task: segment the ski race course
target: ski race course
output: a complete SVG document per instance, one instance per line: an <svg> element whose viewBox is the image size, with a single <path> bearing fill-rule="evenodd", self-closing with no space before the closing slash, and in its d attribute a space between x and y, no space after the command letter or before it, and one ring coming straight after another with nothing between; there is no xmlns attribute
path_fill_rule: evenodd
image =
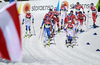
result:
<svg viewBox="0 0 100 65"><path fill-rule="evenodd" d="M33 15L35 19L34 27L35 29L36 36L34 36L34 34L31 38L25 37L27 38L23 38L25 34L25 26L23 25L21 25L22 37L22 42L23 54L22 61L20 62L9 62L5 60L0 60L0 65L100 65L100 51L95 51L98 49L100 49L100 28L98 28L94 29L89 26L92 25L93 21L92 22L92 18L89 18L89 23L88 27L89 27L88 31L86 31L80 34L78 34L78 39L75 41L77 42L75 46L73 48L71 47L67 48L65 44L65 41L66 35L64 31L60 33L58 33L55 37L55 44L53 44L54 42L52 39L52 43L50 47L48 45L45 49L43 43L42 41L41 43L41 38L39 41L38 37L39 39L40 30L40 26L42 22L43 16L46 14L40 13L39 12L37 16L35 12ZM99 26L100 26L100 17L98 17L97 20L96 24ZM24 15L20 15L20 18L22 24L22 19ZM32 33L33 34L33 23L31 27ZM83 25L84 29L85 31L86 29L86 25ZM97 33L97 35L92 35L95 33ZM90 45L87 45L87 43L90 43ZM92 14L88 15L91 16L91 15Z"/></svg>

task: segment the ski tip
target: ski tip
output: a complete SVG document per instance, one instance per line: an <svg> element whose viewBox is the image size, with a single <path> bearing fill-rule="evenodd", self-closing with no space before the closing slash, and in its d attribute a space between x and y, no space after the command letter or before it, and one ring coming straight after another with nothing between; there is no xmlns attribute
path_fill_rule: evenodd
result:
<svg viewBox="0 0 100 65"><path fill-rule="evenodd" d="M87 41L86 45L90 45L89 41L88 43Z"/></svg>
<svg viewBox="0 0 100 65"><path fill-rule="evenodd" d="M92 34L95 35L97 35L97 33Z"/></svg>
<svg viewBox="0 0 100 65"><path fill-rule="evenodd" d="M100 49L95 50L98 51L100 51Z"/></svg>

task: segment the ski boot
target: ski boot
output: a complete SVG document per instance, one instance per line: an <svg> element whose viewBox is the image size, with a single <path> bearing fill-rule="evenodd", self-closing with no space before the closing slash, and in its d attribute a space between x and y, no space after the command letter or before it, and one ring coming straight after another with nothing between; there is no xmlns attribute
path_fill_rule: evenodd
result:
<svg viewBox="0 0 100 65"><path fill-rule="evenodd" d="M65 41L67 49L68 47L67 43L68 43L66 39Z"/></svg>
<svg viewBox="0 0 100 65"><path fill-rule="evenodd" d="M74 45L72 43L71 47L73 48Z"/></svg>
<svg viewBox="0 0 100 65"><path fill-rule="evenodd" d="M58 28L58 33L60 33L60 28Z"/></svg>
<svg viewBox="0 0 100 65"><path fill-rule="evenodd" d="M23 37L26 38L28 36L26 35Z"/></svg>
<svg viewBox="0 0 100 65"><path fill-rule="evenodd" d="M69 43L72 44L72 39L69 39Z"/></svg>
<svg viewBox="0 0 100 65"><path fill-rule="evenodd" d="M29 38L33 35L31 35L31 31L29 31L30 34L28 38Z"/></svg>
<svg viewBox="0 0 100 65"><path fill-rule="evenodd" d="M61 29L62 31L63 27L61 24Z"/></svg>
<svg viewBox="0 0 100 65"><path fill-rule="evenodd" d="M68 45L65 46L68 48Z"/></svg>
<svg viewBox="0 0 100 65"><path fill-rule="evenodd" d="M96 26L97 25L93 24L93 28L96 28Z"/></svg>
<svg viewBox="0 0 100 65"><path fill-rule="evenodd" d="M44 47L46 47L46 41L44 39L43 44L44 42Z"/></svg>
<svg viewBox="0 0 100 65"><path fill-rule="evenodd" d="M80 33L84 32L81 28Z"/></svg>
<svg viewBox="0 0 100 65"><path fill-rule="evenodd" d="M27 32L29 31L26 31L26 33L24 37L25 39L27 36Z"/></svg>

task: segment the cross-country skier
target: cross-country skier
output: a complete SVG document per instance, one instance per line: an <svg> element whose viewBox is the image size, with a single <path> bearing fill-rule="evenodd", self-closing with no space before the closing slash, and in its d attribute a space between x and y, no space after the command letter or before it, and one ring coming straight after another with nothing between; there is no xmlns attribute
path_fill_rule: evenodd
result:
<svg viewBox="0 0 100 65"><path fill-rule="evenodd" d="M49 18L52 14L52 9L50 9L48 13L44 16L43 20L44 22L49 15Z"/></svg>
<svg viewBox="0 0 100 65"><path fill-rule="evenodd" d="M45 21L43 21L41 27L40 28L41 30L43 25L44 25L43 29L44 27L44 34L45 38L44 43L44 47L46 47L46 42L48 37L48 44L50 47L50 33L51 23L50 18L51 17L47 16Z"/></svg>
<svg viewBox="0 0 100 65"><path fill-rule="evenodd" d="M56 7L55 6L53 13L50 18L51 19L52 19L53 32L54 33L56 28L56 24L57 22L58 32L60 32L59 23L59 14Z"/></svg>
<svg viewBox="0 0 100 65"><path fill-rule="evenodd" d="M67 23L65 27L64 28L64 29L66 32L66 38L65 43L66 41L66 45L68 48L68 43L72 44L71 46L73 47L72 40L74 39L72 38L74 33L73 30L75 30L75 28L74 23L73 25L71 19L70 21L69 19L68 24Z"/></svg>
<svg viewBox="0 0 100 65"><path fill-rule="evenodd" d="M80 32L83 32L82 28L83 24L83 21L86 21L86 16L83 14L82 13L80 10L78 17L77 15L77 22L78 24L77 29L77 33L80 27Z"/></svg>
<svg viewBox="0 0 100 65"><path fill-rule="evenodd" d="M24 18L23 17L23 22L22 23L23 25L25 20L26 32L26 33L24 37L24 38L27 37L28 29L30 34L29 37L31 37L31 22L34 23L34 19L32 14L31 16L30 10L28 10ZM32 22L31 20L32 18Z"/></svg>
<svg viewBox="0 0 100 65"><path fill-rule="evenodd" d="M60 12L61 14L61 29L63 29L63 22L66 16L68 11L67 6L66 7L63 1L61 4Z"/></svg>
<svg viewBox="0 0 100 65"><path fill-rule="evenodd" d="M85 13L84 10L84 9L80 4L78 1L75 6L72 8L75 8L76 12L75 13L76 17L79 13L79 12L81 9L82 7L83 13Z"/></svg>
<svg viewBox="0 0 100 65"><path fill-rule="evenodd" d="M75 25L76 16L74 15L72 9L70 12L65 18L64 22L65 24L68 23L69 20L71 20L73 25L74 23Z"/></svg>
<svg viewBox="0 0 100 65"><path fill-rule="evenodd" d="M90 6L88 13L91 9L92 13L93 25L94 28L96 28L96 20L98 12L96 6L95 7L93 3L91 3L91 8Z"/></svg>

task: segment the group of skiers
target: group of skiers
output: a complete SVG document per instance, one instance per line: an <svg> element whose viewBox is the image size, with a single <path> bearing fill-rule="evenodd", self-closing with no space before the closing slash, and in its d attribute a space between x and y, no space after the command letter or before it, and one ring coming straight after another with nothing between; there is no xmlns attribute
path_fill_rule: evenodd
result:
<svg viewBox="0 0 100 65"><path fill-rule="evenodd" d="M66 33L66 46L68 47L67 43L68 44L69 42L73 48L73 44L71 44L73 39L73 35L74 35L80 31L81 32L83 32L84 31L82 27L83 26L83 22L86 21L86 17L84 9L80 4L78 1L75 6L74 6L71 8L76 10L75 12L75 16L73 10L70 11L70 13L68 13L68 9L66 5L65 7L65 5L62 1L61 5L60 12L57 11L57 7L55 7L53 11L51 8L47 14L46 13L43 19L43 21L40 27L40 29L43 29L44 33L45 40L44 41L44 45L46 48L46 43L48 38L48 44L50 47L50 42L51 38L53 38L55 34L60 32L60 30L64 30ZM24 19L23 18L23 23L22 23L23 25L25 20L26 28L26 33L27 34L28 28L30 33L31 33L30 30L31 30L30 27L31 19L32 17L32 23L34 23L34 19L30 12L28 10ZM94 28L96 28L96 22L95 24L96 20L98 11L97 10L93 3L91 3L90 10L89 8L88 13L91 9L92 13L93 25ZM83 11L79 11L81 10L81 7ZM56 25L57 27L57 32L56 29ZM28 35L26 35L24 36L26 37ZM59 17L60 16L62 17Z"/></svg>

